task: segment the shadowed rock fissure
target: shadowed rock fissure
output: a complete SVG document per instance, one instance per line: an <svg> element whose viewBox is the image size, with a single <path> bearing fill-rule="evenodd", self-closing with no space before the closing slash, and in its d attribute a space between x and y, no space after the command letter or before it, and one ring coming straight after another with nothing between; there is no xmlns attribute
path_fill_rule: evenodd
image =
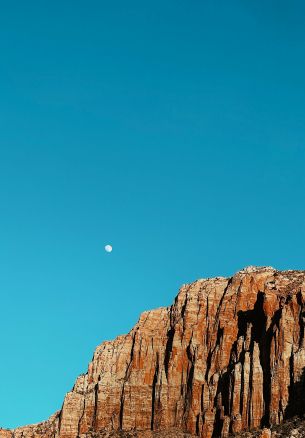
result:
<svg viewBox="0 0 305 438"><path fill-rule="evenodd" d="M132 344L130 353L130 357L128 365L127 364L125 375L120 398L120 404L119 421L119 425L120 429L123 429L124 411L125 388L125 384L128 380L129 375L134 356L134 352L136 337L136 332L138 331L138 327L136 331L133 335L132 342Z"/></svg>
<svg viewBox="0 0 305 438"><path fill-rule="evenodd" d="M253 310L242 312L241 310L238 314L238 337L242 336L246 337L249 324L251 324L251 332L250 351L251 359L253 359L254 342L258 343L260 355L260 362L263 372L263 388L264 410L264 416L261 423L262 426L269 425L270 396L271 386L270 357L270 350L273 324L279 321L280 314L276 315L269 329L266 329L266 325L267 319L263 308L264 298L264 292L259 292L257 296L257 300L254 306ZM251 364L250 375L250 394L252 391L252 384L253 370ZM241 414L245 408L241 405ZM249 422L251 419L249 416ZM252 365L253 360L251 360Z"/></svg>
<svg viewBox="0 0 305 438"><path fill-rule="evenodd" d="M299 343L299 347L300 349L303 345L304 341L304 336L305 310L302 298L302 295L300 291L299 291L297 295L297 301L300 309L299 316L300 334Z"/></svg>
<svg viewBox="0 0 305 438"><path fill-rule="evenodd" d="M154 430L154 419L155 415L156 399L156 385L158 380L159 368L159 356L157 352L156 365L155 372L153 380L152 389L152 399L151 418L151 430Z"/></svg>
<svg viewBox="0 0 305 438"><path fill-rule="evenodd" d="M168 379L168 376L169 364L172 351L173 342L175 331L173 327L172 327L168 330L167 335L167 340L165 349L164 364L164 368L167 379Z"/></svg>
<svg viewBox="0 0 305 438"><path fill-rule="evenodd" d="M86 400L84 396L83 399L83 406L82 413L79 419L78 426L78 435L80 435L81 431L81 423L83 419L85 411Z"/></svg>
<svg viewBox="0 0 305 438"><path fill-rule="evenodd" d="M96 383L94 387L94 403L93 418L92 425L93 423L93 428L96 428L97 424L97 419L98 401L98 391L99 383ZM98 382L100 381L100 377L99 376Z"/></svg>

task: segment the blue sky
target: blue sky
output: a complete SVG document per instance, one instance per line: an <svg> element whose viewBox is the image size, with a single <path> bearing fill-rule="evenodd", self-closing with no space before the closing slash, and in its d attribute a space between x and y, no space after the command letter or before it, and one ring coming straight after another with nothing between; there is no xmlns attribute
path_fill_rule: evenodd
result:
<svg viewBox="0 0 305 438"><path fill-rule="evenodd" d="M0 426L11 427L43 420L60 407L65 393L71 388L77 375L85 371L96 344L128 331L136 321L141 311L171 303L180 285L198 278L231 274L248 264L271 265L279 269L304 269L305 223L305 131L305 7L303 1L180 1L37 1L11 1L2 6L0 24L0 281L1 300L0 339L1 358ZM109 242L114 251L108 255L103 248Z"/></svg>

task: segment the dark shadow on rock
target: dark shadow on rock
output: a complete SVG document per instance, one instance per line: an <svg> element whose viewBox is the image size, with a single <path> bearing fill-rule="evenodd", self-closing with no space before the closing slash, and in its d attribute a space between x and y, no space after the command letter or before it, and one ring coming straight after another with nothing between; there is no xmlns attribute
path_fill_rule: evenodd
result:
<svg viewBox="0 0 305 438"><path fill-rule="evenodd" d="M217 407L217 398L221 395L222 404L224 411L224 415L230 416L232 408L231 404L232 396L231 392L234 386L233 375L234 366L237 360L244 365L245 355L245 350L241 351L238 359L237 349L238 339L242 335L245 340L251 326L250 340L249 338L248 350L252 356L255 342L259 345L260 355L260 361L263 372L263 396L265 408L261 422L261 427L270 427L271 384L271 367L270 362L271 346L272 340L280 326L283 305L279 302L279 307L274 314L267 330L267 317L264 311L264 304L265 294L259 291L257 295L257 300L252 310L238 312L238 331L237 340L233 343L230 355L230 362L226 370L220 377L214 402L214 407ZM221 433L222 419L221 421L220 411L217 410L214 426L214 430L213 437L218 437ZM241 396L240 415L245 407L242 406L243 392L243 385L241 388ZM251 390L251 382L250 384L250 392Z"/></svg>
<svg viewBox="0 0 305 438"><path fill-rule="evenodd" d="M303 368L302 373L300 378L297 382L293 382L293 377L294 373L293 366L293 356L291 356L290 365L290 378L289 395L288 404L285 411L285 419L291 418L294 416L302 416L305 412L305 368Z"/></svg>

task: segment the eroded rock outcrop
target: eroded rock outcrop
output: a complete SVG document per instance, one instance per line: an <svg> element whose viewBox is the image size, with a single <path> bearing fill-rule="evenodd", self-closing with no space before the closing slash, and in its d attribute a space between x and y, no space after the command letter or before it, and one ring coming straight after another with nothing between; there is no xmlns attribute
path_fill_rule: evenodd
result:
<svg viewBox="0 0 305 438"><path fill-rule="evenodd" d="M286 418L304 410L305 324L305 271L277 271L270 267L260 268L248 267L231 278L217 278L200 280L182 287L172 306L143 313L134 328L126 335L100 345L96 350L87 372L76 380L73 390L66 395L61 411L44 423L10 431L0 431L0 437L4 438L73 438L90 436L90 433L118 431L136 431L138 437L152 436L159 431L178 430L201 438L226 437L229 433L281 423Z"/></svg>

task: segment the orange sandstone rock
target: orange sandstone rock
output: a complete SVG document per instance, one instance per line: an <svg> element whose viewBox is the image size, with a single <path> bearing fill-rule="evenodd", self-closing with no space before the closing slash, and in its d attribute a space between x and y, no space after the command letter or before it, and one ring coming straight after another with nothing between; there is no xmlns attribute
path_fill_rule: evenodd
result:
<svg viewBox="0 0 305 438"><path fill-rule="evenodd" d="M260 436L260 438L271 438L271 430L267 428L264 428L261 433Z"/></svg>
<svg viewBox="0 0 305 438"><path fill-rule="evenodd" d="M182 287L172 306L143 313L134 328L126 335L100 345L96 350L86 373L77 379L73 389L66 395L61 411L44 423L17 429L13 432L0 430L0 438L70 438L85 437L92 432L107 431L137 431L145 437L155 432L175 429L202 438L227 437L229 433L281 423L286 416L297 414L304 408L304 378L305 356L304 334L305 320L305 271L289 271L279 272L271 268L260 268L248 267L231 278L219 278L200 280Z"/></svg>

